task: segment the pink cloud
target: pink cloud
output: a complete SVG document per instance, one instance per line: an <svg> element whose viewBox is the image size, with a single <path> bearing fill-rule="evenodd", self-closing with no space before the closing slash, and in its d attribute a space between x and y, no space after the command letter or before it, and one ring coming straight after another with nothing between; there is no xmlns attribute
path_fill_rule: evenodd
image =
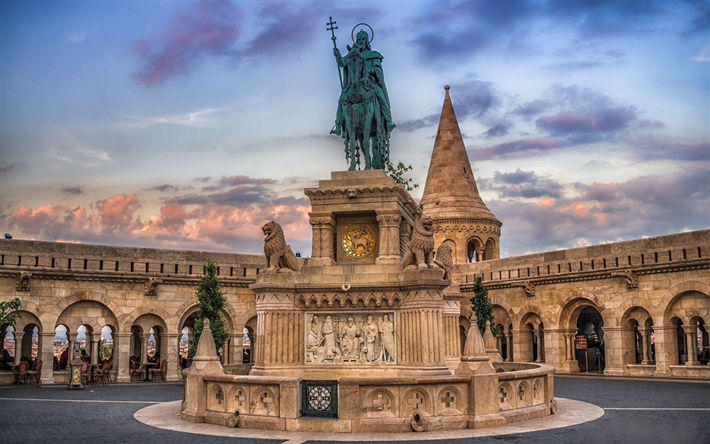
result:
<svg viewBox="0 0 710 444"><path fill-rule="evenodd" d="M537 127L554 133L595 132L608 132L622 129L629 123L636 119L636 108L632 106L626 107L618 107L601 109L591 113L587 113L563 111L553 116L545 116L538 118L535 122Z"/></svg>
<svg viewBox="0 0 710 444"><path fill-rule="evenodd" d="M132 45L134 51L143 61L143 67L134 76L137 82L149 86L159 85L172 76L188 73L205 55L229 54L234 43L242 32L238 25L241 18L239 11L235 5L229 1L213 1L201 0L190 9L176 16L159 35L134 41Z"/></svg>
<svg viewBox="0 0 710 444"><path fill-rule="evenodd" d="M563 148L568 145L565 141L554 139L525 139L496 145L476 150L469 150L469 155L473 161L487 160L504 157L510 158L515 157L525 157L539 154L543 152L555 150Z"/></svg>

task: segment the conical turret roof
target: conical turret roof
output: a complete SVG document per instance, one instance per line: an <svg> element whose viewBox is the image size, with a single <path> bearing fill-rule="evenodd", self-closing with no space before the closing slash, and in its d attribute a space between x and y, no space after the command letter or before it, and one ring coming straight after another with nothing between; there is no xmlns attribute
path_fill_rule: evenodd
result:
<svg viewBox="0 0 710 444"><path fill-rule="evenodd" d="M425 214L431 216L433 220L454 219L483 220L501 224L499 220L492 214L480 197L455 113L449 93L449 88L447 84L443 106L423 195L421 202Z"/></svg>

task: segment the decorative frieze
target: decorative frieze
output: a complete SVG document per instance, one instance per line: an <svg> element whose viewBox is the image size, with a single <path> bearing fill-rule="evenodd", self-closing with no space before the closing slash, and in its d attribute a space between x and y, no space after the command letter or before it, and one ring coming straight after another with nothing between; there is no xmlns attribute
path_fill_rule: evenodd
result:
<svg viewBox="0 0 710 444"><path fill-rule="evenodd" d="M393 364L397 362L395 318L394 312L356 311L358 312L316 312L306 313L305 320L305 363L310 364L357 364L372 365Z"/></svg>

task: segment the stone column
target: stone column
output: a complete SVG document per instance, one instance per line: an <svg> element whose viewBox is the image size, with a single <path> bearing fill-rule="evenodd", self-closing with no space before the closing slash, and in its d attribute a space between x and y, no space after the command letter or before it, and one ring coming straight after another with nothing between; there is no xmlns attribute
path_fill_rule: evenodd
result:
<svg viewBox="0 0 710 444"><path fill-rule="evenodd" d="M377 264L384 263L397 263L401 260L400 253L399 227L401 218L399 214L395 213L383 213L377 212L377 221L379 225L379 253L376 262Z"/></svg>
<svg viewBox="0 0 710 444"><path fill-rule="evenodd" d="M310 262L313 265L332 265L334 261L333 236L333 229L335 225L335 221L332 214L321 214L309 213L310 218L309 222L312 226L312 256Z"/></svg>
<svg viewBox="0 0 710 444"><path fill-rule="evenodd" d="M534 362L541 363L545 362L544 355L543 357L544 349L544 334L542 328L538 328L537 341L537 360Z"/></svg>
<svg viewBox="0 0 710 444"><path fill-rule="evenodd" d="M527 330L514 330L513 335L515 340L514 349L514 354L516 358L516 362L532 362L532 332Z"/></svg>
<svg viewBox="0 0 710 444"><path fill-rule="evenodd" d="M507 353L508 355L506 359L507 362L514 362L515 355L514 354L514 340L512 330L508 333L507 349Z"/></svg>
<svg viewBox="0 0 710 444"><path fill-rule="evenodd" d="M670 365L678 365L678 355L676 335L677 326L672 325L670 326L653 326L655 341L655 355L656 367L655 376L666 376L670 375Z"/></svg>
<svg viewBox="0 0 710 444"><path fill-rule="evenodd" d="M161 356L163 359L167 359L166 378L167 381L176 381L181 379L179 360L179 341L182 334L163 334L160 338L164 338L166 349L161 352Z"/></svg>
<svg viewBox="0 0 710 444"><path fill-rule="evenodd" d="M138 340L141 345L140 356L139 355L141 365L144 366L147 364L147 358L148 342L151 334L144 334L142 335L137 335Z"/></svg>
<svg viewBox="0 0 710 444"><path fill-rule="evenodd" d="M612 375L624 375L628 373L624 360L624 346L622 338L625 328L614 328L605 326L603 329L604 333L605 347L605 354L606 366L603 374Z"/></svg>
<svg viewBox="0 0 710 444"><path fill-rule="evenodd" d="M131 339L133 335L130 333L113 333L114 346L113 351L113 368L117 372L116 381L119 382L130 382L130 364L129 362L131 354Z"/></svg>
<svg viewBox="0 0 710 444"><path fill-rule="evenodd" d="M649 365L652 363L651 356L651 340L652 328L642 330L643 344L643 359L641 364L645 365Z"/></svg>
<svg viewBox="0 0 710 444"><path fill-rule="evenodd" d="M39 352L39 356L43 363L41 371L40 379L43 384L47 383L54 384L53 369L53 346L55 334L54 332L50 332L46 333L39 333L39 344L40 348Z"/></svg>
<svg viewBox="0 0 710 444"><path fill-rule="evenodd" d="M697 359L697 326L695 325L682 326L686 336L686 352L688 357L685 365L690 366L699 365L699 361Z"/></svg>
<svg viewBox="0 0 710 444"><path fill-rule="evenodd" d="M76 333L73 333L67 332L67 344L68 349L67 364L67 368L69 368L68 365L73 359L74 357L74 352L76 336Z"/></svg>
<svg viewBox="0 0 710 444"><path fill-rule="evenodd" d="M19 365L22 355L22 344L24 336L24 331L15 331L14 333L15 345L15 349L14 364Z"/></svg>
<svg viewBox="0 0 710 444"><path fill-rule="evenodd" d="M231 340L231 357L230 364L242 364L243 358L243 333L239 334L234 334L230 336Z"/></svg>
<svg viewBox="0 0 710 444"><path fill-rule="evenodd" d="M100 333L86 333L87 340L90 340L91 364L98 364L99 347Z"/></svg>
<svg viewBox="0 0 710 444"><path fill-rule="evenodd" d="M545 363L552 366L560 367L567 358L567 350L568 344L566 339L564 333L556 329L544 329L542 336L542 355Z"/></svg>

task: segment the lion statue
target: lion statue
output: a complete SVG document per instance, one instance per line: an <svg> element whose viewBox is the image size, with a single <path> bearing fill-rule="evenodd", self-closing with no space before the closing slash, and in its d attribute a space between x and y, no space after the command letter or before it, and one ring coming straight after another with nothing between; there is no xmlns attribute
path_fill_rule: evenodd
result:
<svg viewBox="0 0 710 444"><path fill-rule="evenodd" d="M281 269L288 269L294 271L298 271L298 262L289 245L286 244L284 233L282 228L276 221L270 221L261 228L265 236L264 252L266 257L267 267L265 271L277 271Z"/></svg>
<svg viewBox="0 0 710 444"><path fill-rule="evenodd" d="M446 243L442 243L437 250L435 257L434 263L440 268L445 269L444 279L446 280L451 279L454 265L452 255L452 247Z"/></svg>
<svg viewBox="0 0 710 444"><path fill-rule="evenodd" d="M430 268L439 268L433 263L434 250L433 223L431 217L427 215L422 215L417 219L409 241L409 249L403 259L403 267L412 269L417 268L423 269Z"/></svg>

